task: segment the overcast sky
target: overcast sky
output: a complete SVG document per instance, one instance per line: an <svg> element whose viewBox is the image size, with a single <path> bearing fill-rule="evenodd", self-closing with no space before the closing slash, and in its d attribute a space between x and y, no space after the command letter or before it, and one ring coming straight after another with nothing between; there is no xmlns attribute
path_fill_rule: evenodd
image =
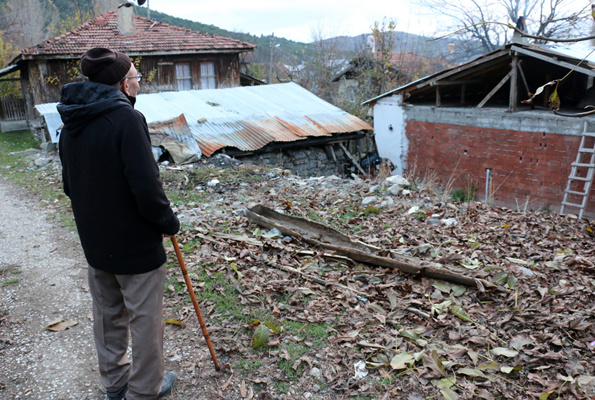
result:
<svg viewBox="0 0 595 400"><path fill-rule="evenodd" d="M269 35L273 33L277 36L301 42L313 42L313 31L322 33L322 37L329 37L343 35L353 36L370 32L374 21L380 21L386 16L398 22L396 30L431 36L435 35L438 25L440 10L435 10L434 15L429 15L430 10L420 8L418 0L260 0L253 1L237 0L204 1L198 0L148 0L151 9L166 13L174 16L217 26L224 29L258 35ZM580 7L589 4L589 0L563 0L566 5Z"/></svg>
<svg viewBox="0 0 595 400"><path fill-rule="evenodd" d="M238 0L210 1L188 0L148 0L151 9L166 13L174 16L217 26L228 30L261 35L271 34L301 42L312 42L312 30L322 31L327 36L347 35L352 36L370 32L373 21L381 21L386 15L397 21L397 30L432 35L434 27L426 21L422 24L422 18L418 15L419 11L410 7L410 0L300 0L296 1L276 0L258 0L254 1Z"/></svg>

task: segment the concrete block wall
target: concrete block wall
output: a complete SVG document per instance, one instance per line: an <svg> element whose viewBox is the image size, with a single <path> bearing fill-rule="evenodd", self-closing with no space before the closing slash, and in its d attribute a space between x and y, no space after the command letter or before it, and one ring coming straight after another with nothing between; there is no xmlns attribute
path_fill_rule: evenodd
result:
<svg viewBox="0 0 595 400"><path fill-rule="evenodd" d="M472 182L477 188L478 198L483 200L485 196L486 178L486 170L491 168L490 197L494 203L515 209L519 204L523 209L527 200L529 209L546 208L558 213L572 164L575 160L580 142L580 136L573 134L561 134L457 125L408 120L405 129L409 144L407 156L407 171L415 170L419 173L429 169L433 170L443 187L452 179L452 190L461 187L466 188ZM587 209L591 217L595 212L595 195L592 191ZM568 212L576 212L574 208Z"/></svg>

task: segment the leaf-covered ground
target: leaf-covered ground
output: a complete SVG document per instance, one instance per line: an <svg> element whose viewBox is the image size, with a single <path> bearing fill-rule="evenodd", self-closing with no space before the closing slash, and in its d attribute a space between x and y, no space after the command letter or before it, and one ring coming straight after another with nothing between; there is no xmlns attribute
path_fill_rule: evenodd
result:
<svg viewBox="0 0 595 400"><path fill-rule="evenodd" d="M448 198L411 185L409 195L392 195L384 182L322 178L300 179L282 171L245 167L223 168L205 166L164 170L163 179L185 228L178 236L217 352L243 378L240 396L259 398L352 398L421 399L426 398L465 399L522 399L591 398L595 393L592 344L595 340L593 291L595 270L594 225L585 220L544 212L517 212L480 203L451 204ZM396 271L362 264L249 223L242 210L255 203L327 225L379 249L381 255L403 254L441 263L453 271L487 281L479 291L441 281L411 278ZM172 256L166 297L170 316L186 324L181 330L197 327L196 319ZM268 344L252 349L253 342L268 340Z"/></svg>
<svg viewBox="0 0 595 400"><path fill-rule="evenodd" d="M400 194L384 182L322 178L302 179L283 171L237 165L222 157L213 160L222 164L162 167L162 177L169 197L184 226L178 238L220 365L230 364L225 373L215 373L170 242L166 294L166 346L167 368L177 371L176 399L410 399L574 399L590 399L595 395L593 350L595 346L593 287L595 260L593 222L545 212L519 212L478 203L454 203L446 196L410 184L408 195ZM437 262L458 273L482 279L486 283L479 291L446 282L410 277L396 271L359 263L249 223L243 210L256 203L327 225L377 248L381 255L403 254ZM43 196L42 205L56 212L58 222L72 227L71 209L60 188L59 165L54 155L53 167L43 170L12 161L6 175Z"/></svg>

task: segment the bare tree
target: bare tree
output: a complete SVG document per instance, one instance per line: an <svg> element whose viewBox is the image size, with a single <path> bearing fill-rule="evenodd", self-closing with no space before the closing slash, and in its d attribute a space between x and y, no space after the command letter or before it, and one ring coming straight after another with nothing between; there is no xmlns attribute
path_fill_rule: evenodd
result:
<svg viewBox="0 0 595 400"><path fill-rule="evenodd" d="M312 35L314 51L314 57L305 63L305 67L300 79L299 84L327 101L331 101L332 97L332 92L331 81L345 61L345 54L340 51L337 35L328 34L322 26L312 30Z"/></svg>
<svg viewBox="0 0 595 400"><path fill-rule="evenodd" d="M103 14L115 9L124 1L120 0L97 0L95 1L96 5L95 6L97 15L98 14Z"/></svg>
<svg viewBox="0 0 595 400"><path fill-rule="evenodd" d="M0 9L0 29L3 33L3 38L19 48L29 47L42 42L52 36L54 26L58 22L59 18L56 8L51 2L36 0L3 0Z"/></svg>
<svg viewBox="0 0 595 400"><path fill-rule="evenodd" d="M586 21L589 16L589 5L587 0L584 1L584 6L576 6L576 2L572 4L567 0L422 0L422 4L434 12L438 11L453 21L453 25L446 29L451 32L457 31L458 38L465 40L472 40L479 43L483 51L492 51L506 43L512 35L512 31L505 26L491 23L496 22L515 25L520 17L526 18L528 34L550 38L557 38L567 36L580 36L589 30Z"/></svg>

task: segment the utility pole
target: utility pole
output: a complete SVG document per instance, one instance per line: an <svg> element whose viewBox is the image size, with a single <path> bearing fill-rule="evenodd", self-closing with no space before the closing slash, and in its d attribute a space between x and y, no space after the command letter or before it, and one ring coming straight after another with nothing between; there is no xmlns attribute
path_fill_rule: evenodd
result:
<svg viewBox="0 0 595 400"><path fill-rule="evenodd" d="M268 84L271 84L272 82L273 70L273 61L274 41L274 33L272 33L271 37L270 54L269 71Z"/></svg>
<svg viewBox="0 0 595 400"><path fill-rule="evenodd" d="M147 19L150 19L150 11L149 0L147 0Z"/></svg>

